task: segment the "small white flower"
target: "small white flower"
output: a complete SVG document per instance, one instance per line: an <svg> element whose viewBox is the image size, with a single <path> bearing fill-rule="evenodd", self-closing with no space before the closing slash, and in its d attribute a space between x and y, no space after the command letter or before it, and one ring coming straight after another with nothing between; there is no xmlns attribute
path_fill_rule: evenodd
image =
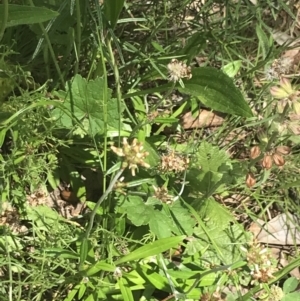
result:
<svg viewBox="0 0 300 301"><path fill-rule="evenodd" d="M192 75L191 71L191 67L188 66L184 63L176 59L172 59L170 63L167 66L168 71L169 75L168 77L169 81L177 82L178 81L183 78L186 78L191 79Z"/></svg>
<svg viewBox="0 0 300 301"><path fill-rule="evenodd" d="M113 277L120 278L122 277L122 271L120 267L117 267L114 272L113 274L115 276Z"/></svg>

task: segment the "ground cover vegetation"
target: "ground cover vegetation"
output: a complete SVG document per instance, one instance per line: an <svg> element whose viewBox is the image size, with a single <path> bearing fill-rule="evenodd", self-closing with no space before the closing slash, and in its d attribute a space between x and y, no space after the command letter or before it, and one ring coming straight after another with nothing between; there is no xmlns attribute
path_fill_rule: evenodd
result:
<svg viewBox="0 0 300 301"><path fill-rule="evenodd" d="M17 0L13 1L3 0L0 6L0 148L0 197L0 301L42 300L70 301L75 300L199 300L203 301L238 300L300 300L299 285L299 143L300 124L299 54L300 9L298 1L186 0L173 1L161 0L140 1L132 0Z"/></svg>

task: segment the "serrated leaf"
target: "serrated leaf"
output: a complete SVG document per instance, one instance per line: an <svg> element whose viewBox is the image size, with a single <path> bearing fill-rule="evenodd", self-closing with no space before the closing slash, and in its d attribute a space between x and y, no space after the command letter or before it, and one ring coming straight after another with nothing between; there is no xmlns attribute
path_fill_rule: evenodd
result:
<svg viewBox="0 0 300 301"><path fill-rule="evenodd" d="M220 150L219 148L208 143L204 141L200 146L194 160L191 168L187 173L187 181L189 182L189 186L195 191L201 192L203 194L208 197L212 194L223 184L230 182L231 178L231 172L232 168L231 163L228 156L224 150Z"/></svg>
<svg viewBox="0 0 300 301"><path fill-rule="evenodd" d="M52 112L52 117L56 119L57 126L69 129L78 129L78 127L74 127L77 121L86 126L90 135L94 136L98 134L103 134L105 129L104 116L107 112L107 125L114 129L118 129L119 120L121 112L118 111L118 107L117 100L111 98L111 92L108 88L107 99L101 99L103 92L105 82L103 78L96 78L98 79L88 81L80 75L76 75L70 83L66 85L66 92L60 91L59 95L65 99L63 104L66 109L72 115L66 114L61 108L55 108ZM123 111L123 106L120 110Z"/></svg>
<svg viewBox="0 0 300 301"><path fill-rule="evenodd" d="M198 253L202 253L206 248L206 247L202 240L196 238L192 238L191 240L190 238L186 245L185 253L190 256L192 256Z"/></svg>
<svg viewBox="0 0 300 301"><path fill-rule="evenodd" d="M207 220L206 226L210 229L214 236L218 235L217 232L223 231L228 225L231 221L234 221L233 215L223 206L216 202L213 198L209 198L209 199L202 201L200 208L198 212L200 216L201 217L206 220Z"/></svg>
<svg viewBox="0 0 300 301"><path fill-rule="evenodd" d="M192 71L192 78L188 80L184 80L184 88L178 86L178 90L183 93L192 95L198 98L202 104L214 110L221 112L244 117L249 117L253 116L252 112L239 89L234 84L231 78L221 71L213 68L205 67L195 68Z"/></svg>
<svg viewBox="0 0 300 301"><path fill-rule="evenodd" d="M210 246L210 241L213 240L214 242L222 252L222 258L227 262L222 262L225 264L230 264L237 261L241 259L240 252L240 246L244 244L248 241L248 237L244 234L243 229L240 225L235 224L230 224L230 222L234 222L233 216L224 208L219 204L210 200L206 204L207 206L207 210L203 210L200 215L204 217L205 215L205 220L209 220L206 223L206 227L208 231L207 235L205 232L200 226L195 228L195 234L202 241L203 247L209 247L210 249L204 253L203 257L207 258L211 262L218 263L219 258L214 250Z"/></svg>
<svg viewBox="0 0 300 301"><path fill-rule="evenodd" d="M149 225L151 231L155 234L160 238L166 237L170 237L172 235L172 231L176 231L175 226L171 217L166 215L166 214L163 210L162 206L156 206L156 208L151 204L143 202L142 198L135 196L128 196L125 200L120 206L121 209L124 209L127 214L128 219L136 226Z"/></svg>
<svg viewBox="0 0 300 301"><path fill-rule="evenodd" d="M49 207L44 205L40 205L35 207L28 206L26 210L28 219L34 222L35 224L39 229L39 230L50 231L54 226L58 226L59 224L58 222L63 218L55 211Z"/></svg>
<svg viewBox="0 0 300 301"><path fill-rule="evenodd" d="M123 208L127 214L128 219L135 225L137 226L146 225L150 222L151 217L154 213L154 210L152 206L147 206L139 196L128 196L125 200L120 206L120 208Z"/></svg>
<svg viewBox="0 0 300 301"><path fill-rule="evenodd" d="M59 13L44 7L34 7L30 6L22 5L9 4L8 20L5 27L10 27L18 25L30 24L41 23L52 19L56 17L60 14ZM0 16L4 15L4 5L0 3ZM2 27L3 22L3 18L1 16L0 20L0 27Z"/></svg>
<svg viewBox="0 0 300 301"><path fill-rule="evenodd" d="M191 236L193 232L193 228L194 228L196 222L194 218L193 219L189 211L180 200L177 200L171 207L170 205L170 210L174 216L174 219L175 217L176 221L184 231L186 235Z"/></svg>
<svg viewBox="0 0 300 301"><path fill-rule="evenodd" d="M154 210L152 217L149 222L149 226L151 231L159 238L164 238L172 236L172 232L174 232L177 234L179 234L175 226L171 217L167 215L165 211Z"/></svg>

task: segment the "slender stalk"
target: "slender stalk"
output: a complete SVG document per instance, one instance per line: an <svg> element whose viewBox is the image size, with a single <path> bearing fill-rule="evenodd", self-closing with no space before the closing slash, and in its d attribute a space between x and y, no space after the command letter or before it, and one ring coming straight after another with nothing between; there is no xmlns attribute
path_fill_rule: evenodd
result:
<svg viewBox="0 0 300 301"><path fill-rule="evenodd" d="M122 174L124 170L125 169L120 169L111 181L108 187L101 197L100 197L95 206L90 216L90 218L88 226L85 234L84 239L88 239L90 235L91 230L93 226L96 213L98 209L103 202L108 196L111 191L112 191L115 184Z"/></svg>
<svg viewBox="0 0 300 301"><path fill-rule="evenodd" d="M116 62L112 49L111 44L111 38L108 38L107 41L107 46L111 62L111 63L113 67L114 74L116 86L116 92L118 108L119 119L118 128L119 133L121 132L121 105L122 97L121 88L120 77L117 63ZM121 142L121 138L119 134L119 137L118 146L120 146Z"/></svg>
<svg viewBox="0 0 300 301"><path fill-rule="evenodd" d="M59 76L61 82L64 88L65 85L65 82L63 77L59 66L57 62L55 54L50 40L47 32L45 29L44 25L41 23L39 23L39 25L42 31L48 46L50 53L52 59L56 70ZM31 6L34 7L34 4L32 0L29 0Z"/></svg>
<svg viewBox="0 0 300 301"><path fill-rule="evenodd" d="M77 55L76 58L75 71L75 75L78 74L79 66L79 59L81 51L81 18L80 1L78 0L76 0L76 17L77 21L76 28L76 51Z"/></svg>
<svg viewBox="0 0 300 301"><path fill-rule="evenodd" d="M2 18L2 25L0 29L0 41L2 40L6 27L8 19L9 5L8 0L3 0L3 4L4 12Z"/></svg>

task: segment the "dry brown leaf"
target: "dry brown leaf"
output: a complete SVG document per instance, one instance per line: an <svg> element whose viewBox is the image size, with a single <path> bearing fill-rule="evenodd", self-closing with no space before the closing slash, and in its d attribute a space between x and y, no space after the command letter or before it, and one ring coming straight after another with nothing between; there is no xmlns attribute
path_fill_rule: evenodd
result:
<svg viewBox="0 0 300 301"><path fill-rule="evenodd" d="M181 124L184 129L191 129L198 128L213 127L222 125L224 118L220 115L222 114L218 114L212 111L205 110L201 110L196 117L193 117L191 112L188 112L184 114L181 118Z"/></svg>
<svg viewBox="0 0 300 301"><path fill-rule="evenodd" d="M295 216L291 214L286 214L284 213L277 216L266 223L259 219L250 226L249 230L253 233L256 238L258 242L270 244L281 245L293 245L295 244L300 245L300 233L298 225L299 225L299 219Z"/></svg>

